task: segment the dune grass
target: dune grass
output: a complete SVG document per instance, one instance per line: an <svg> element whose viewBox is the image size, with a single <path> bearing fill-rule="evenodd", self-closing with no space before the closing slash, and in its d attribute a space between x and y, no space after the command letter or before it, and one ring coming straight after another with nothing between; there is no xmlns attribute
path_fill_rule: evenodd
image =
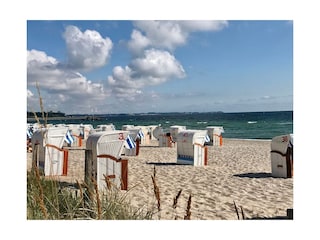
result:
<svg viewBox="0 0 320 240"><path fill-rule="evenodd" d="M161 220L161 209L160 192L156 182L156 169L152 177L152 182L155 190L154 193L157 207L152 209L144 210L134 207L130 204L130 200L127 196L130 190L126 191L121 190L110 182L104 191L98 190L96 181L92 179L91 184L80 183L78 182L74 184L65 182L59 180L59 176L43 177L37 167L33 166L32 170L27 173L27 219L30 220L116 220L152 220L154 219ZM191 214L191 196L190 194L187 204L186 214L183 219L190 220ZM172 211L176 209L178 201L182 191L181 189L173 200ZM179 218L177 215L173 214L175 220Z"/></svg>
<svg viewBox="0 0 320 240"><path fill-rule="evenodd" d="M77 220L81 219L106 220L146 220L152 218L152 212L143 212L138 209L133 208L127 198L127 192L123 192L117 188L112 186L104 191L98 191L97 186L95 182L89 186L78 182L74 184L59 181L58 177L52 177L48 178L40 175L37 168L33 168L33 170L27 173L27 220Z"/></svg>

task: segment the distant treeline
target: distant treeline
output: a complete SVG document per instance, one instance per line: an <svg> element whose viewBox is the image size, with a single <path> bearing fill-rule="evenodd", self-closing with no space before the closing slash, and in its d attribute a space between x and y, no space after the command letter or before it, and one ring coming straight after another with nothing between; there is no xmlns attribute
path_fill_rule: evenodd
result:
<svg viewBox="0 0 320 240"><path fill-rule="evenodd" d="M66 115L66 114L59 111L58 112L48 111L50 112L46 112L44 113L45 117L65 117ZM37 117L42 117L42 112L27 112L27 117L29 118L33 118L35 115L35 113Z"/></svg>

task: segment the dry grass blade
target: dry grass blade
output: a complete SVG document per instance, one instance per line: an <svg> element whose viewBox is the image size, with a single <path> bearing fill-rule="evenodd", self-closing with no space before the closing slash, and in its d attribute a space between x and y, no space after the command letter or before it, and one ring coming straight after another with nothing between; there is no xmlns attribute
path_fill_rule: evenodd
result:
<svg viewBox="0 0 320 240"><path fill-rule="evenodd" d="M84 185L85 191L86 189L88 200L89 198L91 202L92 201L94 196L94 194L92 184L94 180L91 176L91 185L90 183L86 183L85 181Z"/></svg>
<svg viewBox="0 0 320 240"><path fill-rule="evenodd" d="M36 82L36 86L39 98L39 102L42 115L42 118L45 119L44 112L44 108L42 98L40 93L40 89L38 83L39 82Z"/></svg>
<svg viewBox="0 0 320 240"><path fill-rule="evenodd" d="M102 213L101 207L101 203L99 193L97 182L96 183L95 179L92 178L92 182L93 182L96 195L97 208L98 216L97 215L98 219L101 219L101 211Z"/></svg>
<svg viewBox="0 0 320 240"><path fill-rule="evenodd" d="M239 214L235 201L233 201L235 209L237 214L238 220L240 219Z"/></svg>
<svg viewBox="0 0 320 240"><path fill-rule="evenodd" d="M83 209L85 205L83 195L83 190L81 185L77 179L76 182L78 186L80 191L80 196Z"/></svg>
<svg viewBox="0 0 320 240"><path fill-rule="evenodd" d="M153 176L151 176L153 183L154 189L154 193L157 200L157 206L159 213L161 209L160 196L160 191L158 186L157 185L155 177L156 177L156 170L154 166L154 169Z"/></svg>
<svg viewBox="0 0 320 240"><path fill-rule="evenodd" d="M240 206L242 215L242 219L246 219L245 218L244 212L242 206Z"/></svg>
<svg viewBox="0 0 320 240"><path fill-rule="evenodd" d="M160 198L160 194L159 187L158 187L155 179L152 175L152 179L154 188L154 193L157 200L157 206L159 212L161 209Z"/></svg>
<svg viewBox="0 0 320 240"><path fill-rule="evenodd" d="M191 210L190 212L191 206L191 198L192 198L190 193L188 200L186 212L186 215L184 216L184 220L190 220L191 218Z"/></svg>
<svg viewBox="0 0 320 240"><path fill-rule="evenodd" d="M178 193L174 199L173 202L173 206L171 206L175 209L176 209L178 200L181 194L182 190L181 188Z"/></svg>
<svg viewBox="0 0 320 240"><path fill-rule="evenodd" d="M79 188L80 192L80 195L82 198L83 194L83 190L81 185L77 179L76 178L76 183Z"/></svg>
<svg viewBox="0 0 320 240"><path fill-rule="evenodd" d="M45 219L49 218L48 217L48 214L47 209L44 203L44 195L42 186L40 176L39 169L36 165L35 167L36 179L36 181L38 185L39 191L39 195L37 199L39 200L39 205L41 210L43 214Z"/></svg>
<svg viewBox="0 0 320 240"><path fill-rule="evenodd" d="M42 99L40 92L40 88L38 82L36 82L36 86L39 98L39 102L42 115L42 118L44 122L44 126L46 129L47 124L47 122L48 112L46 118L45 115L44 107Z"/></svg>
<svg viewBox="0 0 320 240"><path fill-rule="evenodd" d="M108 190L111 190L111 183L109 177L104 174L103 175L105 179L106 185Z"/></svg>
<svg viewBox="0 0 320 240"><path fill-rule="evenodd" d="M154 165L153 176L154 179L156 176L156 169Z"/></svg>

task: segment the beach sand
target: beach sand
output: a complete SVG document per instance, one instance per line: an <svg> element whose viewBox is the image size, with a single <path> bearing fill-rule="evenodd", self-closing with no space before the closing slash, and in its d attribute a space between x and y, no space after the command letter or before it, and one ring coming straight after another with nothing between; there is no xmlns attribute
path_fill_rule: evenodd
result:
<svg viewBox="0 0 320 240"><path fill-rule="evenodd" d="M140 146L139 156L123 156L124 159L128 159L128 191L121 191L126 193L126 199L130 201L132 206L136 207L143 211L151 211L156 212L152 218L164 220L183 219L186 213L188 198L191 193L191 220L238 220L234 202L237 206L242 220L241 207L246 218L274 218L287 215L287 209L293 209L293 178L275 178L271 176L271 164L270 147L271 141L265 140L253 140L223 139L223 146L208 146L208 166L176 165L176 146L171 148L159 147L154 140L150 146ZM61 181L75 182L76 178L80 182L84 182L85 148L69 149L68 166L68 176L58 176ZM157 213L157 201L154 195L153 183L151 177L154 173L154 167L156 171L156 182L160 192L161 211ZM174 198L180 190L182 190L176 209L172 208ZM31 168L32 153L27 153L27 169Z"/></svg>

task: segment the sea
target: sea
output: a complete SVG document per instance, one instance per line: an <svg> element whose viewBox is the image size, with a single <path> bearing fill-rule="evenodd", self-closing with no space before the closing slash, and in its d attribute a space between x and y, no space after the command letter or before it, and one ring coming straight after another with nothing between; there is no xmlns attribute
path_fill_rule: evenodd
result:
<svg viewBox="0 0 320 240"><path fill-rule="evenodd" d="M98 125L105 124L113 124L116 129L122 129L123 125L145 126L154 125L160 125L164 129L168 129L172 126L186 126L186 129L204 130L208 126L222 126L224 130L223 137L227 138L246 139L272 139L273 137L288 134L293 134L293 111L271 111L269 112L241 112L235 113L213 112L199 112L155 113L123 114L111 114L99 115L98 118L89 119L80 119L48 120L47 123L58 124L92 124L94 128Z"/></svg>

